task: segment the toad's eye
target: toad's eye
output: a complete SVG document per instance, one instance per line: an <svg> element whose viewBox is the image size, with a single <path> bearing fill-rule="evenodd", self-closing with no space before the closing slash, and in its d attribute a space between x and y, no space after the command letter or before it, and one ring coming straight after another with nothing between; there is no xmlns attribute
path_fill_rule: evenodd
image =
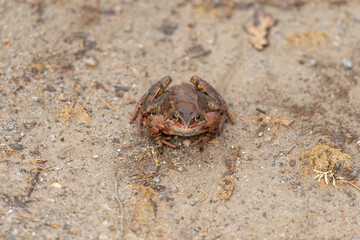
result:
<svg viewBox="0 0 360 240"><path fill-rule="evenodd" d="M200 113L199 113L195 116L194 120L197 122L202 120L202 117Z"/></svg>
<svg viewBox="0 0 360 240"><path fill-rule="evenodd" d="M179 119L179 117L177 113L173 113L172 115L172 119L176 121L180 120Z"/></svg>

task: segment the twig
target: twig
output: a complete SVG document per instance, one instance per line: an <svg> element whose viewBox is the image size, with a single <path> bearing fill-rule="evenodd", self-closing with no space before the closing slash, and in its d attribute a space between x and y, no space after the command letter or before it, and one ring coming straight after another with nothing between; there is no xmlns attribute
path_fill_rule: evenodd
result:
<svg viewBox="0 0 360 240"><path fill-rule="evenodd" d="M41 170L40 170L36 172L32 180L31 181L28 192L27 193L26 197L29 198L30 198L31 195L33 191L38 180L39 176L41 172Z"/></svg>
<svg viewBox="0 0 360 240"><path fill-rule="evenodd" d="M123 205L119 198L118 191L118 185L117 178L115 178L115 199L120 209L120 235L119 239L122 240L124 235L124 216Z"/></svg>
<svg viewBox="0 0 360 240"><path fill-rule="evenodd" d="M114 107L107 101L101 96L99 96L99 99L112 111L116 111Z"/></svg>
<svg viewBox="0 0 360 240"><path fill-rule="evenodd" d="M295 145L285 154L289 155L293 150L294 148L295 150L296 145Z"/></svg>
<svg viewBox="0 0 360 240"><path fill-rule="evenodd" d="M352 186L358 190L360 191L360 187L356 185L349 181L344 180L340 180L340 181L348 184Z"/></svg>

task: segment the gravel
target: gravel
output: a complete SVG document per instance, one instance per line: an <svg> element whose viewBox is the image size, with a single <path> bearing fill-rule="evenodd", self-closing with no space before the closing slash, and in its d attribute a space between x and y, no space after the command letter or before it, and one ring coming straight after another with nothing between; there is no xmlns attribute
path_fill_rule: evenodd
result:
<svg viewBox="0 0 360 240"><path fill-rule="evenodd" d="M347 68L348 69L352 69L354 65L352 61L348 59L343 59L342 62L343 66Z"/></svg>

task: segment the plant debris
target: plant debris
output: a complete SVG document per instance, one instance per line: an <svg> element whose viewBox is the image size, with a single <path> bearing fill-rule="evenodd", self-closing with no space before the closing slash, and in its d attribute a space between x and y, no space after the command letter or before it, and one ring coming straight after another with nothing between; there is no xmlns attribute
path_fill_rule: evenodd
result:
<svg viewBox="0 0 360 240"><path fill-rule="evenodd" d="M308 45L316 47L327 43L328 35L328 34L322 31L316 30L308 30L310 31L292 33L286 37L286 41L291 45L297 46L302 45Z"/></svg>
<svg viewBox="0 0 360 240"><path fill-rule="evenodd" d="M142 225L147 225L150 223L154 223L158 220L156 220L157 216L157 210L158 206L157 202L159 201L157 192L152 188L151 187L147 187L140 185L132 185L136 188L136 192L139 196L140 200L136 202L135 201L134 208L136 212L135 219L135 220Z"/></svg>
<svg viewBox="0 0 360 240"><path fill-rule="evenodd" d="M294 121L293 119L287 118L281 118L274 116L276 117L270 117L262 113L256 116L251 116L244 120L245 122L248 121L258 122L258 123L275 124L287 126L291 125Z"/></svg>
<svg viewBox="0 0 360 240"><path fill-rule="evenodd" d="M231 196L234 190L234 177L232 176L227 176L223 178L223 184L221 186L221 192L219 194L219 199L224 201L229 199Z"/></svg>
<svg viewBox="0 0 360 240"><path fill-rule="evenodd" d="M263 50L264 47L268 45L268 43L267 36L270 28L276 24L276 20L269 14L264 11L265 10L257 9L253 15L254 19L254 26L250 26L244 27L247 32L253 36L250 39L250 43L252 44L255 49L260 50L258 51Z"/></svg>
<svg viewBox="0 0 360 240"><path fill-rule="evenodd" d="M81 122L85 124L89 124L90 120L90 116L83 106L79 105L75 105L75 106L67 104L62 109L58 110L57 111L57 116L54 118L59 121L64 125L68 124L67 123L76 119L81 121Z"/></svg>
<svg viewBox="0 0 360 240"><path fill-rule="evenodd" d="M336 185L336 181L347 183L358 189L360 189L353 183L357 180L356 176L353 176L352 173L354 171L349 162L350 156L339 149L333 148L327 145L319 145L314 147L308 151L304 152L301 157L302 161L308 164L308 170L304 173L314 172L318 173L314 178L319 182L323 179L326 185L331 181L335 187Z"/></svg>
<svg viewBox="0 0 360 240"><path fill-rule="evenodd" d="M112 111L115 111L115 108L107 101L101 96L99 96L99 98L106 106L108 108Z"/></svg>
<svg viewBox="0 0 360 240"><path fill-rule="evenodd" d="M233 193L235 186L234 181L235 177L236 163L236 159L238 155L239 148L235 148L235 152L234 153L231 157L224 160L224 163L227 170L223 175L222 181L223 179L223 181L220 187L221 190L218 196L218 199L224 201L229 199Z"/></svg>

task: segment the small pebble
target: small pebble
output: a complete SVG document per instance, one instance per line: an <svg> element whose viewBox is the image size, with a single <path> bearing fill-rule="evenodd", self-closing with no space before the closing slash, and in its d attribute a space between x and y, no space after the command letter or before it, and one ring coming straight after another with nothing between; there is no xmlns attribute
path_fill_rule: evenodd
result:
<svg viewBox="0 0 360 240"><path fill-rule="evenodd" d="M248 161L252 161L253 159L251 156L247 155L245 155L244 158L244 160Z"/></svg>
<svg viewBox="0 0 360 240"><path fill-rule="evenodd" d="M195 206L197 203L197 201L191 201L190 204L191 206Z"/></svg>
<svg viewBox="0 0 360 240"><path fill-rule="evenodd" d="M342 143L346 141L346 139L342 132L341 131L337 131L333 133L331 137L332 137L332 140L336 143Z"/></svg>
<svg viewBox="0 0 360 240"><path fill-rule="evenodd" d="M315 67L317 65L317 61L315 59L311 59L308 63L308 67Z"/></svg>
<svg viewBox="0 0 360 240"><path fill-rule="evenodd" d="M63 225L63 229L65 230L69 230L70 229L70 225L66 223Z"/></svg>
<svg viewBox="0 0 360 240"><path fill-rule="evenodd" d="M12 122L8 122L4 127L4 130L7 131L16 130L17 129L15 125L16 124ZM360 139L359 142L360 144Z"/></svg>
<svg viewBox="0 0 360 240"><path fill-rule="evenodd" d="M268 143L272 141L270 140L272 140L270 136L266 136L264 139L264 142Z"/></svg>
<svg viewBox="0 0 360 240"><path fill-rule="evenodd" d="M57 188L61 188L62 187L61 184L55 182L55 183L52 184L52 187Z"/></svg>
<svg viewBox="0 0 360 240"><path fill-rule="evenodd" d="M21 141L23 137L20 135L15 135L13 138L15 142L20 142Z"/></svg>
<svg viewBox="0 0 360 240"><path fill-rule="evenodd" d="M7 141L12 139L12 136L11 135L7 135L6 137L5 135L5 138Z"/></svg>
<svg viewBox="0 0 360 240"><path fill-rule="evenodd" d="M326 202L330 202L331 200L331 199L324 197L322 200Z"/></svg>
<svg viewBox="0 0 360 240"><path fill-rule="evenodd" d="M94 67L98 64L98 60L96 58L92 57L89 57L84 60L84 61L87 66Z"/></svg>
<svg viewBox="0 0 360 240"><path fill-rule="evenodd" d="M157 176L153 178L153 180L155 183L159 183L160 182L160 178Z"/></svg>
<svg viewBox="0 0 360 240"><path fill-rule="evenodd" d="M351 175L354 177L357 177L358 173L357 171L353 171Z"/></svg>
<svg viewBox="0 0 360 240"><path fill-rule="evenodd" d="M13 149L17 150L21 150L24 149L24 146L18 143L10 143L9 146Z"/></svg>
<svg viewBox="0 0 360 240"><path fill-rule="evenodd" d="M99 157L99 155L95 154L93 155L93 159L98 159Z"/></svg>
<svg viewBox="0 0 360 240"><path fill-rule="evenodd" d="M349 206L354 207L355 206L355 202L354 201L350 201L348 202Z"/></svg>
<svg viewBox="0 0 360 240"><path fill-rule="evenodd" d="M164 199L166 195L164 192L161 192L158 194L158 198L160 201Z"/></svg>
<svg viewBox="0 0 360 240"><path fill-rule="evenodd" d="M294 159L290 160L290 164L289 162L290 166L295 166L296 164L296 160L295 161Z"/></svg>
<svg viewBox="0 0 360 240"><path fill-rule="evenodd" d="M258 135L258 137L261 137L265 134L263 132L259 132Z"/></svg>
<svg viewBox="0 0 360 240"><path fill-rule="evenodd" d="M183 141L183 145L187 147L189 147L191 145L191 141L186 139L186 140Z"/></svg>
<svg viewBox="0 0 360 240"><path fill-rule="evenodd" d="M343 59L342 62L344 67L349 68L347 69L352 69L354 65L352 61L348 59Z"/></svg>
<svg viewBox="0 0 360 240"><path fill-rule="evenodd" d="M52 142L55 142L56 140L56 139L55 135L51 135L50 137Z"/></svg>
<svg viewBox="0 0 360 240"><path fill-rule="evenodd" d="M33 97L32 98L33 103L34 102L38 102L39 100L39 98L35 96Z"/></svg>
<svg viewBox="0 0 360 240"><path fill-rule="evenodd" d="M64 94L62 92L59 96L59 100L62 101L66 101L67 100Z"/></svg>

